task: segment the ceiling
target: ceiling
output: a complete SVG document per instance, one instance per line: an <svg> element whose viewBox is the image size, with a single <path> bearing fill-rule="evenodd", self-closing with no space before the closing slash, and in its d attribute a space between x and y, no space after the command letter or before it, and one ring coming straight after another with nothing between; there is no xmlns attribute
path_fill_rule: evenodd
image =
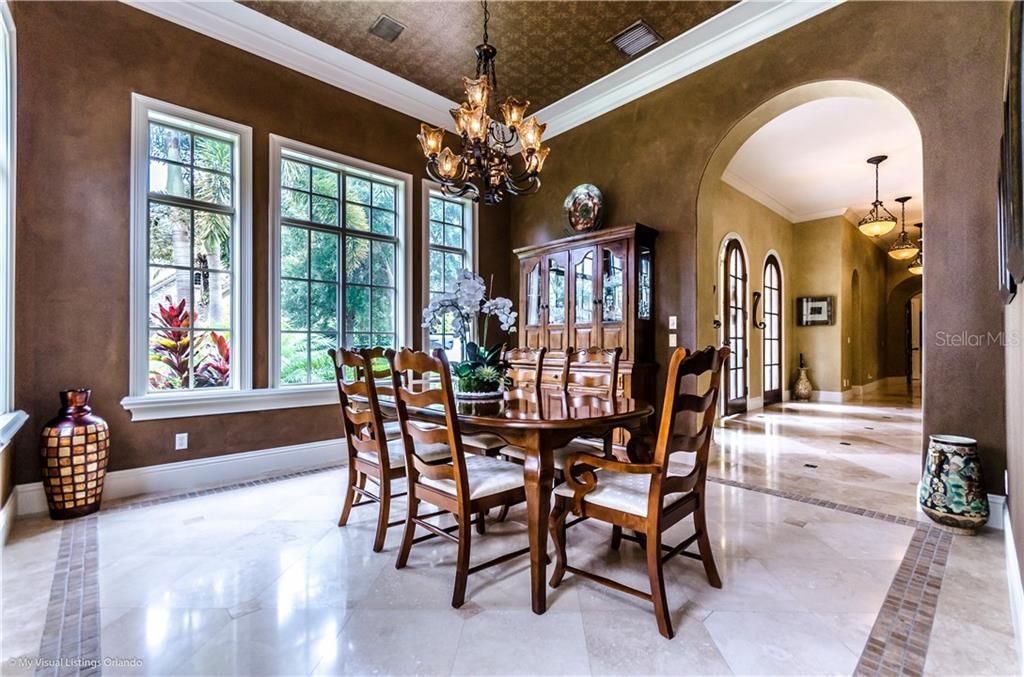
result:
<svg viewBox="0 0 1024 677"><path fill-rule="evenodd" d="M528 98L534 112L620 68L631 61L606 41L641 17L668 41L718 14L736 2L600 0L585 1L507 0L490 4L489 42L498 49L497 70L500 98L510 95ZM461 76L475 74L474 47L481 42L483 13L477 2L457 1L384 2L364 1L341 2L242 0L243 5L299 31L452 100L464 100ZM391 44L367 32L382 13L407 26L396 41Z"/></svg>
<svg viewBox="0 0 1024 677"><path fill-rule="evenodd" d="M907 205L907 225L922 221L923 161L920 133L912 116L901 102L889 95L875 98L845 97L822 98L800 105L776 117L753 134L732 158L723 176L723 180L784 216L793 223L842 214L850 209L850 218L858 220L870 209L874 190L873 167L865 162L868 157L883 154L890 156L880 167L880 196L886 208L899 218L899 205L893 198L900 196L912 196ZM898 228L878 241L880 246L886 246L899 232Z"/></svg>

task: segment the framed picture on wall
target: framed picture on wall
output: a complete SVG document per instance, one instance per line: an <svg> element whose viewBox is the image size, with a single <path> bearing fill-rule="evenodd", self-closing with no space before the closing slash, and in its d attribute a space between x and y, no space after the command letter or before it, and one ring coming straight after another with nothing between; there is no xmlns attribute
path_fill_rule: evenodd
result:
<svg viewBox="0 0 1024 677"><path fill-rule="evenodd" d="M820 297L797 297L796 317L798 326L833 325L833 296L822 296Z"/></svg>

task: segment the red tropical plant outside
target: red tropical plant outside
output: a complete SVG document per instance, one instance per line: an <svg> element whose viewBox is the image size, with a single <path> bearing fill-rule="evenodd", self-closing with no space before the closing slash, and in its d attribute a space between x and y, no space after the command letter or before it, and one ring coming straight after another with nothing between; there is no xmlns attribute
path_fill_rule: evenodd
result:
<svg viewBox="0 0 1024 677"><path fill-rule="evenodd" d="M198 347L209 337L216 350L215 354L205 356L196 367L195 386L200 387L228 386L230 373L230 341L216 332L195 336L195 346L190 336L191 318L185 298L176 304L168 295L165 304L158 304L158 312L152 313L152 317L162 327L151 341L150 360L165 365L170 372L150 371L150 386L159 390L190 388L190 359L193 348Z"/></svg>
<svg viewBox="0 0 1024 677"><path fill-rule="evenodd" d="M204 357L197 369L195 383L196 387L215 387L228 385L230 376L230 343L228 339L214 330L205 335L213 342L216 353Z"/></svg>

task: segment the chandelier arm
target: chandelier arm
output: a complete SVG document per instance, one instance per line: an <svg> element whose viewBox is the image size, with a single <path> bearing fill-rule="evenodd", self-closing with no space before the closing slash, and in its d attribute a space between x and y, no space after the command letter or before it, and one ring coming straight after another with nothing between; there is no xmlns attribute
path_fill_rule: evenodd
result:
<svg viewBox="0 0 1024 677"><path fill-rule="evenodd" d="M520 184L517 179L506 176L504 183L509 191L516 195L532 194L538 191L541 183L539 175L534 174L529 176L525 185Z"/></svg>

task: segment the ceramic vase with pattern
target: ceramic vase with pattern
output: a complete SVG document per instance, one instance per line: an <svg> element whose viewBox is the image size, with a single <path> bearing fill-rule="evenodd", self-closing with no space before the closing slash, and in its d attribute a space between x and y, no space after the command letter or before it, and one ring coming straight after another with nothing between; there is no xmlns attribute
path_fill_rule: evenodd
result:
<svg viewBox="0 0 1024 677"><path fill-rule="evenodd" d="M810 401L812 396L813 388L811 383L806 374L807 369L803 367L799 367L799 374L794 387L794 399L798 401Z"/></svg>
<svg viewBox="0 0 1024 677"><path fill-rule="evenodd" d="M950 435L931 435L923 476L919 486L919 501L923 511L942 528L957 533L972 534L987 522L990 511L987 495L984 485L980 458L977 451L977 444L974 439Z"/></svg>
<svg viewBox="0 0 1024 677"><path fill-rule="evenodd" d="M43 469L43 484L52 520L61 520L83 516L97 511L100 506L106 468L108 463L109 431L107 422L93 413L89 404L91 389L79 389L60 392L61 408L57 416L46 424L41 433L41 450Z"/></svg>

